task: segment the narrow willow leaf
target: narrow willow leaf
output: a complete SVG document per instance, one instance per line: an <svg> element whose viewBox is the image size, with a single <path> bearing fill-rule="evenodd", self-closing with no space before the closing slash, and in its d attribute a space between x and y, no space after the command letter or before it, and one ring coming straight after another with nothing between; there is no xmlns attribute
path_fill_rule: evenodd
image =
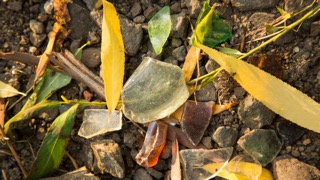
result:
<svg viewBox="0 0 320 180"><path fill-rule="evenodd" d="M71 134L71 131L73 127L77 108L78 108L79 104L75 104L68 110L56 118L50 127L46 136L44 139L42 144L39 150L36 158L32 166L27 179L38 179L43 177L49 174L53 171L58 168L64 154L64 152Z"/></svg>
<svg viewBox="0 0 320 180"><path fill-rule="evenodd" d="M41 101L41 102L35 105L30 107L23 110L18 113L8 121L5 123L4 130L6 134L10 136L11 131L16 128L19 127L19 124L26 120L30 120L33 117L45 111L50 109L55 108L62 104L64 102L56 101Z"/></svg>
<svg viewBox="0 0 320 180"><path fill-rule="evenodd" d="M109 112L111 114L117 106L122 88L123 84L124 72L125 61L124 46L122 37L120 29L120 24L118 16L116 11L113 5L107 1L103 1L103 11L102 34L101 53L102 69L104 84L105 93Z"/></svg>
<svg viewBox="0 0 320 180"><path fill-rule="evenodd" d="M156 53L156 54L160 54L162 51L162 49L169 36L171 30L172 24L170 14L170 7L168 6L166 6L164 7L152 17L148 23L148 33L153 47Z"/></svg>
<svg viewBox="0 0 320 180"><path fill-rule="evenodd" d="M214 47L217 49L221 52L225 54L227 54L237 58L238 57L239 57L245 54L246 53L241 53L241 52L235 49L224 47Z"/></svg>
<svg viewBox="0 0 320 180"><path fill-rule="evenodd" d="M25 96L26 96L26 94L18 91L18 90L14 88L8 84L4 83L5 82L0 81L0 98L6 98L18 95L19 94Z"/></svg>
<svg viewBox="0 0 320 180"><path fill-rule="evenodd" d="M193 38L193 42L195 38L196 39L203 44L210 47L214 47L219 44L226 41L228 39L232 36L231 32L228 27L219 17L217 13L215 13L214 9L210 9L210 10L201 20L197 26L195 32L195 37Z"/></svg>
<svg viewBox="0 0 320 180"><path fill-rule="evenodd" d="M250 94L270 109L281 116L303 127L314 131L320 133L320 121L319 117L320 111L320 104L319 104L305 94L277 78L244 61L231 57L201 44L196 45L203 50L222 67L231 74L236 81Z"/></svg>

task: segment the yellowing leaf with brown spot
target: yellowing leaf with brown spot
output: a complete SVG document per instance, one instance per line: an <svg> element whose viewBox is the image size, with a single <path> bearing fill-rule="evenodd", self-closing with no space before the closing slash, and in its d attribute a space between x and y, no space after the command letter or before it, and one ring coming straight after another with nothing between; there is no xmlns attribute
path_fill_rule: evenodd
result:
<svg viewBox="0 0 320 180"><path fill-rule="evenodd" d="M101 54L102 70L102 74L104 82L105 95L107 102L109 113L112 113L117 106L122 88L123 84L124 71L125 61L124 46L120 28L120 24L118 16L116 11L113 5L107 1L103 1L103 12L102 33Z"/></svg>
<svg viewBox="0 0 320 180"><path fill-rule="evenodd" d="M246 62L224 54L198 43L197 46L200 48L232 75L235 80L249 93L255 98L261 102L270 109L281 116L303 127L314 131L320 133L320 104L319 104L305 94L286 83L250 64Z"/></svg>
<svg viewBox="0 0 320 180"><path fill-rule="evenodd" d="M18 91L18 90L14 88L8 84L4 83L5 82L0 81L0 98L5 98L14 96L19 94L25 96L26 96L26 94Z"/></svg>

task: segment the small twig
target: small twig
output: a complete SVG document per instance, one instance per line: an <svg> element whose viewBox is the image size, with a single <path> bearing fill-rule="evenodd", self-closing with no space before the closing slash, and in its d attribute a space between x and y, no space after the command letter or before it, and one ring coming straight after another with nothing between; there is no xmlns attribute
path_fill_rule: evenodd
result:
<svg viewBox="0 0 320 180"><path fill-rule="evenodd" d="M36 159L36 156L32 147L31 143L28 141L27 142L30 148L31 154L32 152L33 159Z"/></svg>
<svg viewBox="0 0 320 180"><path fill-rule="evenodd" d="M0 99L0 126L3 127L4 126L5 116L5 99L1 98ZM1 135L0 137L1 139Z"/></svg>
<svg viewBox="0 0 320 180"><path fill-rule="evenodd" d="M66 151L64 151L67 156L71 161L73 165L75 168L76 169L80 168L79 167L75 159L71 156L69 152L65 150Z"/></svg>
<svg viewBox="0 0 320 180"><path fill-rule="evenodd" d="M15 159L16 160L19 167L22 172L24 177L26 178L27 177L27 173L20 160L19 157L11 143L6 136L2 127L1 125L0 128L0 135L1 133L6 142L9 148Z"/></svg>
<svg viewBox="0 0 320 180"><path fill-rule="evenodd" d="M2 172L2 176L4 180L8 180L8 178L4 169L2 169L1 172Z"/></svg>

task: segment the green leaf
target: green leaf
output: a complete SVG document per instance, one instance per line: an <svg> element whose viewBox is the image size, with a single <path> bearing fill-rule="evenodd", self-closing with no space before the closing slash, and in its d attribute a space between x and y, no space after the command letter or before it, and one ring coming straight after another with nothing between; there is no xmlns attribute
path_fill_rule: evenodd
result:
<svg viewBox="0 0 320 180"><path fill-rule="evenodd" d="M170 10L169 6L166 6L164 7L152 17L148 23L148 32L151 42L156 54L160 54L162 51L162 49L169 36L172 26L172 24L170 14Z"/></svg>
<svg viewBox="0 0 320 180"><path fill-rule="evenodd" d="M5 123L4 128L5 133L9 136L13 136L12 135L11 131L19 126L19 125L22 121L29 120L33 117L45 111L50 109L55 108L62 104L64 102L56 101L41 101L41 102L33 106L32 106L20 111L13 117L8 121Z"/></svg>
<svg viewBox="0 0 320 180"><path fill-rule="evenodd" d="M205 1L202 3L203 5L201 10L197 19L196 25L198 25L204 17L208 14L211 9L210 4L209 6L209 1L211 0L206 0L208 1Z"/></svg>
<svg viewBox="0 0 320 180"><path fill-rule="evenodd" d="M241 52L235 49L224 47L216 47L216 49L217 49L221 52L225 54L227 54L237 58L238 57L239 57L245 54L246 53L241 53Z"/></svg>
<svg viewBox="0 0 320 180"><path fill-rule="evenodd" d="M48 69L47 71L46 69L44 80L42 87L38 93L38 95L36 103L39 103L40 101L48 99L52 94L61 88L69 84L70 83L72 78L71 77L57 72L53 72L52 70Z"/></svg>
<svg viewBox="0 0 320 180"><path fill-rule="evenodd" d="M38 179L44 177L49 174L53 171L58 168L63 157L65 149L69 140L74 123L74 119L76 114L76 111L79 105L80 104L75 104L68 110L56 118L50 127L46 136L44 139L42 144L39 150L36 158L32 166L27 179Z"/></svg>
<svg viewBox="0 0 320 180"><path fill-rule="evenodd" d="M219 44L226 41L228 39L232 36L232 34L227 25L219 18L218 13L217 15L213 9L212 10L211 8L209 12L207 12L207 7L203 8L205 9L202 16L204 16L197 26L195 32L195 34L193 38L193 42L195 39L200 43L213 48L214 47ZM204 2L204 6L208 6L208 4ZM205 15L206 12L207 14Z"/></svg>
<svg viewBox="0 0 320 180"><path fill-rule="evenodd" d="M274 26L268 24L267 23L266 28L267 33L271 34L276 32L280 30L280 29L284 29L283 28Z"/></svg>
<svg viewBox="0 0 320 180"><path fill-rule="evenodd" d="M91 41L87 41L86 43L79 48L76 49L73 53L76 58L76 59L80 60L82 57L83 49L87 46L91 44Z"/></svg>
<svg viewBox="0 0 320 180"><path fill-rule="evenodd" d="M0 81L0 98L5 98L15 96L19 94L26 96L26 94L18 91L18 90L14 88L8 84L4 83L5 82Z"/></svg>

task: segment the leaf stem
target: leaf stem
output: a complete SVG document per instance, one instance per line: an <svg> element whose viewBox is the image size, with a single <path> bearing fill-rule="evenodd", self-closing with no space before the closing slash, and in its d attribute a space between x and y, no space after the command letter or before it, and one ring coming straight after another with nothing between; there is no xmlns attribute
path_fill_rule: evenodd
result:
<svg viewBox="0 0 320 180"><path fill-rule="evenodd" d="M186 83L189 85L195 84L196 82L204 79L214 75L218 73L222 70L224 69L221 67L219 68L218 68L213 71L209 73L199 77L188 82Z"/></svg>
<svg viewBox="0 0 320 180"><path fill-rule="evenodd" d="M253 54L262 48L266 46L272 42L275 42L279 38L291 30L295 27L297 26L305 20L316 13L316 12L320 10L320 5L318 6L307 13L301 18L295 22L286 27L282 32L271 38L265 42L253 49L248 52L237 59L243 59Z"/></svg>

